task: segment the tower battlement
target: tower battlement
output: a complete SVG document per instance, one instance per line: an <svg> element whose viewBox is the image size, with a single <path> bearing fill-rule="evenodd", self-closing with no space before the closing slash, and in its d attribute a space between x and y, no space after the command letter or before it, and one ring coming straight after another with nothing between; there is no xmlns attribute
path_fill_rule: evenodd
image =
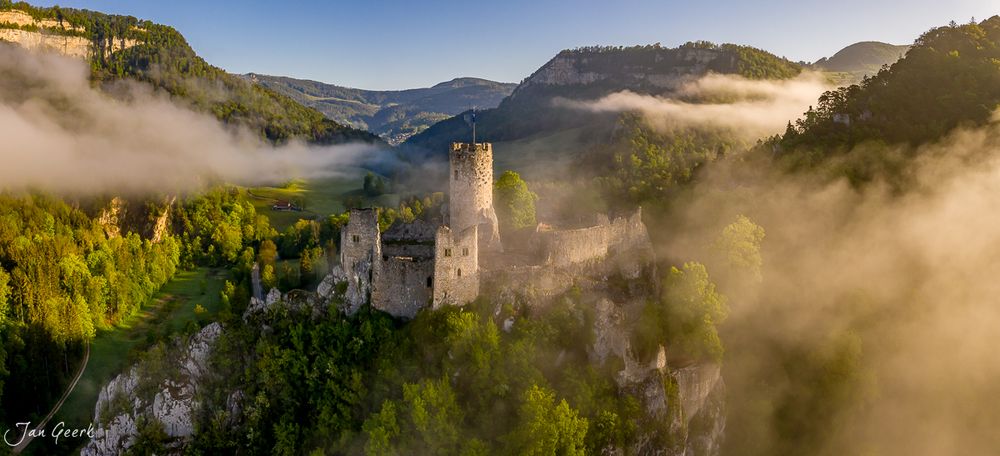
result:
<svg viewBox="0 0 1000 456"><path fill-rule="evenodd" d="M451 152L453 155L458 154L473 154L481 152L487 152L492 154L492 143L464 143L454 142L451 146Z"/></svg>

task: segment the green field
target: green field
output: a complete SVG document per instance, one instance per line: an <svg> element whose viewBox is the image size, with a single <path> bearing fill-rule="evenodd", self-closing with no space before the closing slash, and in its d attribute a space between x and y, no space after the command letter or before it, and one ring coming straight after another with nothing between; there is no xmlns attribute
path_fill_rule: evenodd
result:
<svg viewBox="0 0 1000 456"><path fill-rule="evenodd" d="M84 427L93 420L94 410L101 386L128 367L134 360L135 353L150 346L155 341L167 339L171 335L181 332L193 322L211 320L221 307L220 293L228 272L220 269L200 268L192 271L181 271L158 292L149 303L122 325L108 330L100 331L91 344L90 360L78 384L51 423L65 422L70 428L79 425ZM196 316L195 307L199 304L208 311ZM34 449L36 442L28 449Z"/></svg>
<svg viewBox="0 0 1000 456"><path fill-rule="evenodd" d="M267 215L273 227L281 232L301 219L315 219L341 213L345 210L343 202L346 196L361 194L363 177L367 171L360 168L352 168L337 176L307 180L297 179L279 186L267 186L248 188L249 195L258 213ZM288 201L304 207L302 211L274 211L271 207L278 200ZM394 195L382 195L377 202L381 205L393 206L398 204L398 197Z"/></svg>

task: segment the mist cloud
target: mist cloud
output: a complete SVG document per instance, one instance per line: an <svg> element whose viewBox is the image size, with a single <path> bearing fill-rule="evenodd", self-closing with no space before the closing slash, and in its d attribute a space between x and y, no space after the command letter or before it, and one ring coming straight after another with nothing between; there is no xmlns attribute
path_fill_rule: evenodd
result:
<svg viewBox="0 0 1000 456"><path fill-rule="evenodd" d="M1000 410L994 403L1000 388L1000 357L996 356L997 330L1000 326L1000 126L996 123L983 128L956 131L937 144L894 153L921 156L910 164L910 192L900 195L877 183L858 191L841 179L830 182L813 175L788 176L774 171L768 159L756 166L750 161L725 162L708 175L677 217L665 253L682 258L705 258L706 252L697 248L739 213L748 215L768 232L764 245L764 282L755 290L720 284L731 297L734 312L724 328L731 348L725 374L734 411L729 428L733 433L753 423L774 423L776 410L768 408L788 398L802 399L802 378L787 378L788 367L777 353L822 348L832 334L848 332L861 340L861 356L864 399L840 410L824 428L825 440L809 454L993 454L1000 446ZM775 454L783 451L778 430L765 425L751 435L758 451L740 447L743 454ZM823 397L832 403L844 398Z"/></svg>
<svg viewBox="0 0 1000 456"><path fill-rule="evenodd" d="M752 80L732 75L712 74L684 83L669 97L638 94L627 90L611 94L597 100L583 101L560 99L556 101L557 105L594 112L641 112L652 127L664 130L681 127L709 127L729 129L748 139L753 139L782 132L789 121L797 118L825 91L833 88L819 73L807 72L795 78L787 80Z"/></svg>
<svg viewBox="0 0 1000 456"><path fill-rule="evenodd" d="M84 62L56 55L30 53L13 46L0 46L0 159L4 164L0 169L0 187L4 190L36 189L77 194L95 192L153 192L194 190L207 183L222 181L245 184L278 181L294 177L317 177L336 173L338 168L359 162L360 158L373 152L374 147L369 145L318 147L295 143L277 147L266 144L249 133L225 127L214 118L179 106L138 83L118 82L112 90L117 95L113 98L91 86Z"/></svg>

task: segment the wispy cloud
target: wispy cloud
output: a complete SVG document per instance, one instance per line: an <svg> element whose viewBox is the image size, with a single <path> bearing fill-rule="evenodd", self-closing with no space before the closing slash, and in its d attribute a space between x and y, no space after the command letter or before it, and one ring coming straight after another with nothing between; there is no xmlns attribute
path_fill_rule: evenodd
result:
<svg viewBox="0 0 1000 456"><path fill-rule="evenodd" d="M629 91L616 92L596 100L585 101L562 99L555 101L560 106L595 112L641 112L652 126L662 129L682 127L709 127L730 129L752 139L781 132L789 121L796 119L815 102L819 95L833 87L818 73L807 72L794 79L784 80L753 80L731 75L712 74L681 84L677 90L669 96L642 95Z"/></svg>
<svg viewBox="0 0 1000 456"><path fill-rule="evenodd" d="M117 192L180 191L193 189L210 181L245 183L282 180L291 177L310 177L330 174L370 153L373 146L363 145L315 147L296 142L275 148L248 133L225 127L212 117L178 106L163 95L153 93L149 87L136 83L121 82L114 90L118 96L113 98L92 87L85 63L59 56L30 53L16 47L0 45L0 159L5 164L0 169L0 189L38 188L58 192Z"/></svg>

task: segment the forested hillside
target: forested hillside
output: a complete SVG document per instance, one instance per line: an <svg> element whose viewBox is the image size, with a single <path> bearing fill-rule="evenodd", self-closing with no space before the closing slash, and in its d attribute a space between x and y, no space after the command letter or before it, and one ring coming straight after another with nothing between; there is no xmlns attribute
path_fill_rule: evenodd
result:
<svg viewBox="0 0 1000 456"><path fill-rule="evenodd" d="M780 159L793 169L831 164L855 182L870 180L875 174L898 174L903 164L920 150L914 146L939 139L957 127L984 125L990 120L1000 101L1000 15L981 22L935 28L922 35L903 59L856 85L841 88L824 94L812 108L786 130L785 134L770 143Z"/></svg>
<svg viewBox="0 0 1000 456"><path fill-rule="evenodd" d="M895 45L879 42L868 41L857 43L847 46L828 58L824 57L812 64L813 67L824 71L856 74L860 77L877 73L885 65L891 65L904 56L909 49L910 45Z"/></svg>
<svg viewBox="0 0 1000 456"><path fill-rule="evenodd" d="M133 233L110 237L100 220L57 198L38 194L0 196L0 357L4 367L0 371L0 422L45 414L73 372L84 345L94 338L98 330L107 330L135 315L156 291L173 276L178 268L199 265L223 266L236 264L240 254L248 250L253 259L253 247L266 237L273 235L266 218L257 216L252 205L237 193L220 188L199 197L193 197L177 205L176 228L155 242Z"/></svg>
<svg viewBox="0 0 1000 456"><path fill-rule="evenodd" d="M192 192L176 200L152 194L131 195L129 221L119 224L112 212L111 198L86 194L53 196L44 184L33 191L5 187L0 197L0 422L34 420L48 412L77 368L84 348L98 332L110 330L134 317L178 270L204 266L234 269L234 280L247 280L250 268L242 260L255 258L255 248L263 239L276 236L266 217L259 215L243 193L230 188ZM0 12L21 12L12 17L30 17L35 23L0 22L0 28L35 34L75 37L87 40L91 82L110 97L129 96L130 90L119 90L119 81L147 83L180 105L211 114L229 126L244 128L271 144L297 140L325 144L358 140L379 141L373 135L337 124L311 108L217 68L197 56L180 33L170 27L128 17L58 7L42 8L0 0ZM6 90L33 82L12 74ZM162 218L164 224L154 237L145 229ZM94 120L82 116L74 120L85 126ZM19 106L23 101L15 97L1 101ZM71 101L56 105L72 109ZM41 91L42 80L34 81Z"/></svg>
<svg viewBox="0 0 1000 456"><path fill-rule="evenodd" d="M802 70L800 66L762 50L731 44L718 45L706 42L691 42L676 48L665 48L658 45L627 47L591 47L563 51L527 78L495 109L479 112L477 125L479 137L495 142L516 140L538 134L585 126L593 132L611 133L616 117L570 110L556 105L555 100L561 98L573 100L592 100L625 89L638 94L669 95L678 88L684 76L701 76L710 72L739 75L749 79L787 79L798 75ZM444 151L447 143L455 138L471 138L471 127L462 115L435 124L422 133L409 139L406 144L434 151Z"/></svg>
<svg viewBox="0 0 1000 456"><path fill-rule="evenodd" d="M106 83L125 78L146 82L163 91L179 102L188 104L195 109L213 114L220 120L229 124L243 126L272 142L283 142L294 138L324 144L356 140L365 141L377 140L373 135L336 123L321 114L267 88L252 84L207 63L194 52L180 33L171 27L137 19L130 16L108 15L93 11L54 7L44 8L2 0L0 4L0 11L9 10L23 11L38 19L50 19L64 25L54 28L40 28L36 26L19 26L35 32L80 36L91 40L91 64L94 80ZM0 27L20 27L13 24L2 23Z"/></svg>

